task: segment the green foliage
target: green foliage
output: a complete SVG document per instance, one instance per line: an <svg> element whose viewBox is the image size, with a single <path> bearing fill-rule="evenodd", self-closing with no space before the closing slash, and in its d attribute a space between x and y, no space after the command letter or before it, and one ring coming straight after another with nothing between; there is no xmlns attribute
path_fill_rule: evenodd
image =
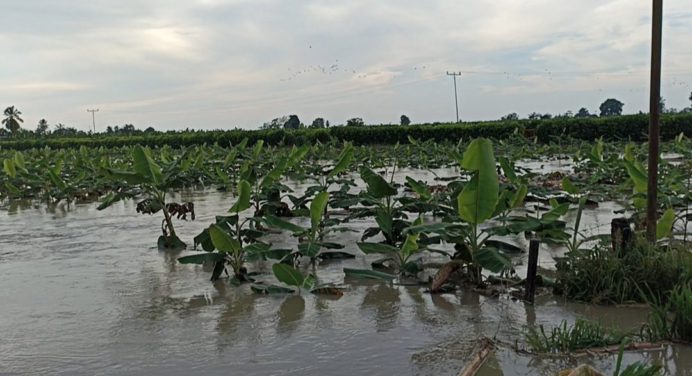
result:
<svg viewBox="0 0 692 376"><path fill-rule="evenodd" d="M138 146L134 148L133 153L134 162L133 166L136 173L143 177L146 182L150 184L157 185L161 184L163 180L161 169L158 164L155 163L151 156L150 150Z"/></svg>
<svg viewBox="0 0 692 376"><path fill-rule="evenodd" d="M677 285L662 298L657 296L652 290L642 293L652 308L648 321L643 330L644 335L651 341L670 340L692 342L692 280L689 279Z"/></svg>
<svg viewBox="0 0 692 376"><path fill-rule="evenodd" d="M329 192L324 191L317 194L311 203L310 209L311 225L311 230L315 232L317 231L322 221L323 216L327 207L328 202L329 198Z"/></svg>
<svg viewBox="0 0 692 376"><path fill-rule="evenodd" d="M390 281L395 280L396 276L391 274L373 270L359 269L348 268L344 268L344 272L347 277L361 279L372 279Z"/></svg>
<svg viewBox="0 0 692 376"><path fill-rule="evenodd" d="M162 221L162 234L158 240L158 248L175 249L185 248L185 244L177 237L169 211L166 196L169 190L181 172L180 159L167 163L164 170L152 158L150 149L139 146L135 146L132 150L132 170L121 170L108 167L100 167L99 172L112 181L126 184L116 193L112 192L105 196L97 210L102 210L123 199L133 197L143 193L147 197L137 205L137 211L146 214L153 214L161 210L164 217ZM57 174L54 169L49 177L57 187L67 187ZM194 209L192 209L192 217L194 220Z"/></svg>
<svg viewBox="0 0 692 376"><path fill-rule="evenodd" d="M499 189L498 178L495 166L495 160L491 142L486 139L475 139L468 147L460 164L462 168L472 173L472 178L465 186L458 198L458 209L460 218L469 223L476 225L481 224L492 216L495 211L498 199Z"/></svg>
<svg viewBox="0 0 692 376"><path fill-rule="evenodd" d="M586 320L577 319L573 325L568 325L566 321L562 321L562 324L552 329L547 334L542 324L537 328L533 327L529 327L525 334L526 340L531 350L538 353L565 353L597 347L604 347L619 344L625 337L625 335L614 330L603 327L600 323Z"/></svg>
<svg viewBox="0 0 692 376"><path fill-rule="evenodd" d="M621 115L624 104L618 100L613 98L609 98L601 104L599 108L600 112L600 116L617 116Z"/></svg>
<svg viewBox="0 0 692 376"><path fill-rule="evenodd" d="M589 250L573 252L558 260L555 292L571 299L595 303L619 303L644 302L641 289L655 292L657 296L664 297L689 276L692 269L692 255L684 249L666 248L649 246L643 239L637 239L636 244L621 257L606 247L599 245Z"/></svg>
<svg viewBox="0 0 692 376"><path fill-rule="evenodd" d="M456 239L457 248L468 249L468 255L462 255L462 259L468 263L470 267L472 280L477 283L481 283L481 267L498 273L511 267L511 261L496 248L488 247L483 244L491 237L480 230L478 226L498 213L497 209L499 197L499 185L494 154L492 144L488 139L480 138L472 141L464 153L463 158L460 162L460 166L471 174L471 179L465 185L457 197L457 207L459 218L464 222L470 224L470 228L462 239ZM505 167L509 166L505 162Z"/></svg>
<svg viewBox="0 0 692 376"><path fill-rule="evenodd" d="M623 341L620 346L616 363L616 368L612 376L658 376L662 374L662 366L659 364L646 365L640 362L636 362L630 365L621 371L622 360L623 358L625 341Z"/></svg>
<svg viewBox="0 0 692 376"><path fill-rule="evenodd" d="M305 276L296 269L291 266L285 264L279 263L275 263L272 267L272 271L278 280L290 286L300 287L309 289L314 287L314 279L310 275Z"/></svg>
<svg viewBox="0 0 692 376"><path fill-rule="evenodd" d="M250 203L252 192L252 188L247 180L241 180L238 185L238 199L234 204L229 210L229 212L238 213L243 211L251 207L251 203Z"/></svg>
<svg viewBox="0 0 692 376"><path fill-rule="evenodd" d="M4 114L5 118L2 120L2 124L14 135L16 135L20 129L20 124L23 123L23 119L19 116L22 114L19 110L14 107L16 106L11 106L4 109Z"/></svg>
<svg viewBox="0 0 692 376"><path fill-rule="evenodd" d="M411 260L411 257L421 252L425 249L419 246L418 241L421 233L413 232L409 232L399 247L383 243L378 243L360 242L356 244L362 252L366 254L383 254L386 258L384 260L393 262L393 268L401 274L407 274L415 276L420 270ZM420 218L412 223L412 227L422 226L422 219Z"/></svg>
<svg viewBox="0 0 692 376"><path fill-rule="evenodd" d="M241 220L240 214L251 207L250 203L251 195L251 186L246 180L241 180L238 185L238 198L229 211L234 214L230 216L217 216L216 221L194 238L195 248L199 245L207 254L203 256L199 255L184 256L177 260L182 263L214 262L211 280L217 280L226 269L226 265L230 265L233 271L232 282L237 284L251 280L244 265L246 259L284 258L286 253L279 250L272 250L269 244L262 243L259 239L265 232L247 227L257 219L252 217Z"/></svg>
<svg viewBox="0 0 692 376"><path fill-rule="evenodd" d="M314 265L318 258L323 257L322 248L343 248L343 245L336 243L327 243L323 242L324 237L332 230L324 225L324 218L326 214L330 195L327 191L323 191L316 194L311 203L309 212L311 224L310 228L305 228L274 216L269 215L264 218L264 222L271 227L289 231L296 237L304 239L297 245L297 251L291 254L295 262L299 256L305 256L310 258L310 262ZM348 254L342 253L338 255L328 255L324 258L334 257L335 258L352 257Z"/></svg>
<svg viewBox="0 0 692 376"><path fill-rule="evenodd" d="M339 174L345 172L349 167L353 159L354 155L354 150L352 145L348 144L342 149L341 153L337 159L337 162L327 175L327 180L335 177Z"/></svg>
<svg viewBox="0 0 692 376"><path fill-rule="evenodd" d="M675 221L676 214L672 207L666 210L658 221L656 227L656 239L662 239L671 235L674 221Z"/></svg>
<svg viewBox="0 0 692 376"><path fill-rule="evenodd" d="M325 143L332 139L362 145L408 143L409 137L422 141L431 140L439 142L485 137L497 140L515 138L517 129L544 143L567 137L590 141L603 137L605 141L622 140L645 141L648 127L648 117L644 115L626 115L598 118L589 117L559 118L540 120L499 121L455 124L456 123L400 126L356 127L337 127L318 129L304 129L290 130L278 129L247 131L243 130L178 132L116 136L103 134L86 137L45 137L30 139L0 140L0 147L20 150L47 147L53 148L106 147L110 148L135 145L154 147L170 146L176 148L207 144L230 145L239 145L245 138L250 146L263 139L267 145L301 145L319 142ZM661 117L661 140L671 140L681 133L692 138L692 112L681 114L666 114Z"/></svg>
<svg viewBox="0 0 692 376"><path fill-rule="evenodd" d="M361 177L365 182L367 186L369 194L373 197L378 199L383 198L397 194L397 189L389 183L381 176L372 171L369 167L363 166L360 172Z"/></svg>
<svg viewBox="0 0 692 376"><path fill-rule="evenodd" d="M234 254L240 252L241 246L239 240L235 239L217 224L213 224L208 228L209 233L212 243L216 249L223 253L229 253Z"/></svg>
<svg viewBox="0 0 692 376"><path fill-rule="evenodd" d="M614 376L658 376L663 374L662 366L658 364L647 365L637 362L626 367L621 373L614 374Z"/></svg>

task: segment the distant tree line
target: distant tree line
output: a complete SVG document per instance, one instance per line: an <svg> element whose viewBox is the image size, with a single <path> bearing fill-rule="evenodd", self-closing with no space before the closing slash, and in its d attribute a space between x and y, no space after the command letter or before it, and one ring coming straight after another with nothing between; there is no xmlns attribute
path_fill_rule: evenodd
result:
<svg viewBox="0 0 692 376"><path fill-rule="evenodd" d="M307 126L301 122L298 116L294 114L291 114L272 119L271 121L263 123L260 129L294 129L311 128L315 129L324 128L330 128L330 122L321 117L316 118ZM354 117L346 120L345 124L336 126L357 127L367 126L361 117ZM399 125L403 126L407 126L411 124L410 118L406 115L401 115Z"/></svg>
<svg viewBox="0 0 692 376"><path fill-rule="evenodd" d="M582 107L575 113L568 111L563 114L554 115L547 113L543 114L535 112L528 114L527 118L531 120L539 120L555 118L569 118L573 117L578 118L599 117L619 116L623 113L624 103L614 98L608 98L599 107L599 113L590 113L588 109L584 107ZM671 114L680 113L688 113L692 112L692 105L681 110L666 107L664 98L660 98L659 103L659 109L661 113L667 113ZM519 120L520 118L517 113L511 113L500 117L504 121ZM692 93L690 93L689 99L692 103Z"/></svg>
<svg viewBox="0 0 692 376"><path fill-rule="evenodd" d="M48 136L81 136L92 135L91 131L87 132L59 123L55 124L52 130L46 118L39 120L34 131L21 128L24 121L21 116L22 112L14 106L9 106L4 111L4 117L2 121L3 128L0 128L0 138L17 137ZM593 113L583 106L575 113L568 111L563 114L554 115L547 113L543 114L535 112L528 114L527 118L533 120L542 120L556 118L570 118L607 117L622 115L624 103L614 98L607 98L599 107L599 114ZM292 114L279 117L263 124L260 129L282 129L286 130L308 128L330 128L330 121L318 116L307 126L301 122L297 115ZM161 133L150 126L143 130L137 128L132 124L125 124L121 126L108 126L105 131L99 134L116 135L127 135ZM659 103L660 112L669 114L682 113L692 113L692 105L681 110L674 108L666 108L665 99L660 98ZM354 117L349 119L342 125L336 126L355 127L362 127L367 126L361 117ZM501 121L511 121L521 119L517 113L511 113L501 117ZM412 124L410 118L406 115L400 115L399 126L408 126ZM688 98L692 103L692 92ZM176 133L176 131L167 131L164 133ZM191 132L189 128L184 132Z"/></svg>
<svg viewBox="0 0 692 376"><path fill-rule="evenodd" d="M85 136L93 134L90 130L88 132L60 123L51 126L45 118L40 119L37 124L35 130L27 129L20 127L24 122L21 116L22 112L18 110L15 106L9 106L4 111L4 117L1 121L5 128L0 128L0 138L17 137L44 137L48 136L63 137ZM156 133L157 132L153 127L149 127L143 130L137 129L133 124L126 124L122 126L108 126L102 134L117 135L140 134Z"/></svg>

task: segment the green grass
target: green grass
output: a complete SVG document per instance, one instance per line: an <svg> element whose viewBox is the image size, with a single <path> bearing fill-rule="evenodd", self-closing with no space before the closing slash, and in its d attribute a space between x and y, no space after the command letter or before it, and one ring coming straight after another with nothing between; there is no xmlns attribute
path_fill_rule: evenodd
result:
<svg viewBox="0 0 692 376"><path fill-rule="evenodd" d="M652 310L647 323L643 329L643 336L652 341L665 340L681 341L685 342L692 343L692 283L688 282L677 286L670 292L665 302L655 298L650 298L650 303ZM649 293L648 296L653 295Z"/></svg>
<svg viewBox="0 0 692 376"><path fill-rule="evenodd" d="M645 297L641 293L642 289L652 292L655 299L665 302L669 293L680 283L690 279L692 268L692 254L685 249L678 249L666 247L652 247L642 239L637 239L634 246L623 257L619 257L606 246L599 245L588 251L571 254L558 261L555 292L570 299L592 303L603 304L646 303Z"/></svg>
<svg viewBox="0 0 692 376"><path fill-rule="evenodd" d="M566 353L590 348L610 346L618 344L622 342L626 335L612 329L606 328L597 322L578 319L573 325L568 325L565 320L558 326L546 333L545 329L542 324L537 328L533 327L529 327L525 334L525 338L531 351L539 353Z"/></svg>
<svg viewBox="0 0 692 376"><path fill-rule="evenodd" d="M621 372L621 368L624 351L624 341L620 347L616 364L616 368L612 376L657 376L662 374L662 365L654 363L656 364L647 365L643 363L639 362L634 363L628 366Z"/></svg>

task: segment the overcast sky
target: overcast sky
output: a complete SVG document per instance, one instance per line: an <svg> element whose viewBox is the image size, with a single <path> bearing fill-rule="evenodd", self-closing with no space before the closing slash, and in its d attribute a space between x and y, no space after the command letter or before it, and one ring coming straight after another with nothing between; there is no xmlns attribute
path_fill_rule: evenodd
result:
<svg viewBox="0 0 692 376"><path fill-rule="evenodd" d="M0 44L5 52L0 60L0 106L16 105L24 114L24 126L33 129L40 118L86 130L92 126L88 108L98 108L96 128L131 123L140 128L153 125L156 129L257 127L272 118L296 113L305 124L320 115L336 125L352 117L362 117L366 123L396 123L402 113L416 122L451 121L455 118L452 80L445 71L463 71L458 84L462 120L496 119L513 111L524 117L531 112L563 113L583 106L594 112L605 98L614 97L624 102L627 114L647 109L651 0L635 0L376 0L117 0L2 0L0 19ZM662 93L669 107L686 108L692 87L692 0L665 0Z"/></svg>

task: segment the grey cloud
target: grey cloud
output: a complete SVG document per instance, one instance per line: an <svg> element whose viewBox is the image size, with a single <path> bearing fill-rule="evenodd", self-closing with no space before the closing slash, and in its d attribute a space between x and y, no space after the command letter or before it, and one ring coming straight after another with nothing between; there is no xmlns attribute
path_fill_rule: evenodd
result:
<svg viewBox="0 0 692 376"><path fill-rule="evenodd" d="M43 117L87 129L90 120L84 109L98 105L100 125L131 123L161 128L255 126L284 113L296 113L306 122L321 115L338 124L355 115L371 122L395 122L403 112L416 121L441 121L453 119L452 84L444 74L447 69L509 74L465 74L460 84L462 116L466 119L494 119L508 112L562 112L588 106L593 110L605 97L616 96L626 102L626 110L633 112L646 107L646 96L640 89L649 83L645 75L572 74L552 75L548 72L641 72L648 63L649 3L625 0L557 2L553 0L415 1L411 0L293 1L267 0L226 1L218 0L176 1L165 0L81 1L16 0L2 10L0 41L9 52L0 63L0 77L9 89L0 92L0 104L17 106L24 112L28 126ZM687 45L692 37L691 15L683 0L666 1L666 49L664 57L664 92L671 106L684 107L692 82Z"/></svg>

